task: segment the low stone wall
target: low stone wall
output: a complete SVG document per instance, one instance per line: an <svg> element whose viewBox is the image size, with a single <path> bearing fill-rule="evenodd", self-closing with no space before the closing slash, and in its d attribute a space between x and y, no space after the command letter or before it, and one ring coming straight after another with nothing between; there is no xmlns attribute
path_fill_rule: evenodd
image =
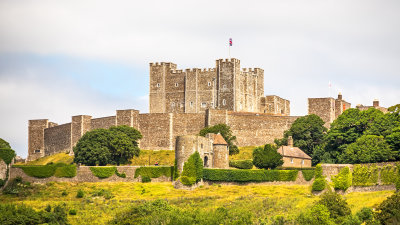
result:
<svg viewBox="0 0 400 225"><path fill-rule="evenodd" d="M10 168L10 180L17 177L21 177L25 181L36 183L45 183L54 181L61 182L141 182L141 177L134 178L135 173L136 169L141 166L116 166L119 173L126 173L126 178L119 177L115 174L108 178L101 179L97 177L91 172L90 167L86 166L81 166L77 168L77 175L72 178L61 178L53 176L48 178L38 178L29 176L20 168ZM164 182L171 181L170 177L162 176L158 178L151 178L152 182Z"/></svg>
<svg viewBox="0 0 400 225"><path fill-rule="evenodd" d="M0 179L4 180L6 178L7 166L5 162L1 159L0 160Z"/></svg>

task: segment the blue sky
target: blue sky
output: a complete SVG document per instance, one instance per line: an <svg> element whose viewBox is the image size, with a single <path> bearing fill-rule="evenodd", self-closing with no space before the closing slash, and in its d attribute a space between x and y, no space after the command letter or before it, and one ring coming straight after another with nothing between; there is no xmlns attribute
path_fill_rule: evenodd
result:
<svg viewBox="0 0 400 225"><path fill-rule="evenodd" d="M241 60L241 67L259 67L264 69L265 95L276 95L291 100L291 115L307 115L307 97L336 96L340 90L353 107L357 104L371 105L373 99L378 98L383 106L387 107L399 103L400 95L400 29L400 2L396 0L381 1L377 0L327 0L227 1L119 1L91 0L83 1L23 0L19 1L1 0L0 5L0 137L8 141L20 156L27 156L27 125L29 119L47 118L60 124L70 122L71 116L85 114L97 117L114 115L116 109L134 108L144 112L148 111L149 62L168 61L176 63L180 69L214 67L216 59L228 57L228 39L233 38L232 56ZM333 88L327 88L330 81Z"/></svg>

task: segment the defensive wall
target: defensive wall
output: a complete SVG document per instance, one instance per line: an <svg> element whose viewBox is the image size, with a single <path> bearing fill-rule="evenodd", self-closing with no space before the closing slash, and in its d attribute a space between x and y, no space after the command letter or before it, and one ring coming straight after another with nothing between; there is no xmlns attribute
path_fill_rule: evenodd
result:
<svg viewBox="0 0 400 225"><path fill-rule="evenodd" d="M290 128L291 124L299 117L289 116L272 115L267 113L248 113L209 109L204 113L152 113L140 114L138 110L128 110L117 110L115 116L96 118L86 115L73 116L71 123L58 125L45 119L29 121L28 150L28 161L34 160L41 157L62 152L68 152L72 153L72 149L85 132L95 129L102 128L108 128L112 126L126 125L137 129L142 133L143 137L139 143L140 149L163 150L174 150L176 137L184 135L198 134L200 130L205 127L223 123L230 126L233 134L237 137L237 146L249 146L262 145L268 143L272 143L275 138L282 138L284 131Z"/></svg>

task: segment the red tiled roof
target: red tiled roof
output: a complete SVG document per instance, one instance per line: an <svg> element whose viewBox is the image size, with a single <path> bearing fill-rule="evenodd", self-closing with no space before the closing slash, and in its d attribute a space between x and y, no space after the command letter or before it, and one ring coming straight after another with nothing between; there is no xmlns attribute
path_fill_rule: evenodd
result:
<svg viewBox="0 0 400 225"><path fill-rule="evenodd" d="M307 159L311 159L311 157L309 156L300 149L297 147L285 146L281 146L278 150L278 154L279 152L282 156L291 157Z"/></svg>
<svg viewBox="0 0 400 225"><path fill-rule="evenodd" d="M213 144L216 145L228 145L226 141L224 139L221 134L214 134L213 137Z"/></svg>

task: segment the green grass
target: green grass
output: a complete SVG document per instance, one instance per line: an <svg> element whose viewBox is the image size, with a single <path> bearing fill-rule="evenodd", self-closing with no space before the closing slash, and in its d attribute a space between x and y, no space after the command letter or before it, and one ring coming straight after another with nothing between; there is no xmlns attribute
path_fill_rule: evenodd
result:
<svg viewBox="0 0 400 225"><path fill-rule="evenodd" d="M239 147L239 154L229 156L229 160L244 160L248 159L252 160L253 159L252 155L253 151L257 146L249 146L245 147Z"/></svg>
<svg viewBox="0 0 400 225"><path fill-rule="evenodd" d="M58 183L52 182L45 185L35 185L35 189L29 197L15 197L8 195L0 195L0 202L6 203L10 202L32 206L37 210L44 210L48 203L52 206L62 203L66 204L67 210L73 209L77 210L77 215L68 215L69 223L74 224L85 224L89 221L93 224L104 224L111 219L119 212L126 211L131 205L140 203L145 200L166 199L173 205L186 209L213 210L220 206L227 207L243 207L256 213L256 217L262 219L278 215L282 215L286 218L294 218L302 211L317 201L319 197L310 194L310 187L305 185L273 185L269 186L256 184L252 185L232 185L228 186L214 185L201 187L191 191L174 189L170 182L160 183L103 182L97 183ZM360 210L364 206L373 207L379 204L395 191L380 191L377 192L351 193L345 196L353 212ZM76 198L77 190L82 190L85 194L84 198ZM100 191L109 193L112 198L97 195ZM66 190L67 196L61 193Z"/></svg>
<svg viewBox="0 0 400 225"><path fill-rule="evenodd" d="M33 161L27 162L26 165L45 165L51 162L55 163L53 164L60 163L71 164L73 161L74 157L66 153L60 153L44 157ZM21 164L23 163L17 163L17 165Z"/></svg>
<svg viewBox="0 0 400 225"><path fill-rule="evenodd" d="M157 161L159 165L167 165L172 166L174 165L175 155L175 151L173 150L141 150L139 156L137 157L133 157L131 160L131 165L144 166L154 165Z"/></svg>

